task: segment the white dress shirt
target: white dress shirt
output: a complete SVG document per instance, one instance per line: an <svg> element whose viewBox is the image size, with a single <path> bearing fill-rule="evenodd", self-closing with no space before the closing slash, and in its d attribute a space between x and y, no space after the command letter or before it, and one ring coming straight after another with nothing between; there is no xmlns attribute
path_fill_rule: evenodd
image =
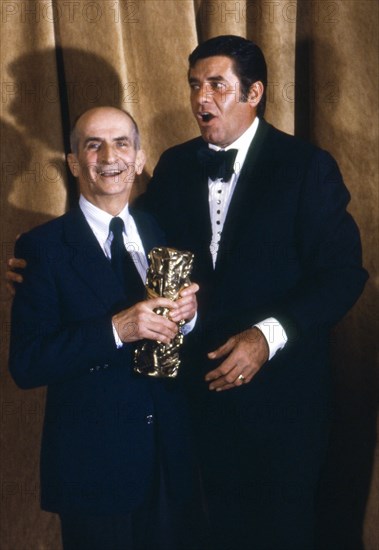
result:
<svg viewBox="0 0 379 550"><path fill-rule="evenodd" d="M234 149L238 150L234 164L234 171L229 181L224 183L221 179L212 180L208 178L209 198L209 205L212 233L210 248L214 268L216 264L218 251L222 233L229 206L241 172L247 153L257 130L260 118L256 117L250 127L234 142L226 147L224 150ZM269 348L269 360L273 357L279 349L283 348L287 341L287 336L284 329L277 319L273 318L267 318L254 325L261 330L265 337ZM210 143L208 147L217 151L222 150L222 148Z"/></svg>
<svg viewBox="0 0 379 550"><path fill-rule="evenodd" d="M79 205L98 242L109 261L111 257L111 252L110 248L113 237L109 231L109 224L113 217L112 215L97 207L87 200L81 195L79 201ZM146 280L146 272L148 267L148 263L145 251L134 220L129 211L128 203L124 208L117 216L123 220L124 224L123 236L125 247L132 256L137 270L144 284Z"/></svg>
<svg viewBox="0 0 379 550"><path fill-rule="evenodd" d="M113 236L109 230L109 226L110 222L114 216L97 207L91 203L81 194L79 200L79 205L87 221L106 257L111 260L111 244ZM126 249L131 254L137 270L145 286L146 274L148 267L148 263L145 251L134 220L130 213L128 204L127 203L121 212L116 216L123 220L124 224L123 238ZM181 330L184 335L190 332L196 323L197 313L194 318L183 326ZM113 323L112 324L114 337L117 347L121 347L123 343L120 339Z"/></svg>

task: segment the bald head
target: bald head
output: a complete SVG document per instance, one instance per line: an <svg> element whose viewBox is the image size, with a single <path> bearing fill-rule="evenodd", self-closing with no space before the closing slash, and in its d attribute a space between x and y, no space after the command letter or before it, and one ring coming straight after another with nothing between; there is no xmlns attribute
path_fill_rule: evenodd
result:
<svg viewBox="0 0 379 550"><path fill-rule="evenodd" d="M95 107L87 110L82 113L75 119L70 136L70 147L72 153L77 154L78 151L81 129L93 115L97 115L111 116L117 113L122 116L123 114L132 122L132 137L134 146L136 150L140 150L140 136L138 126L131 114L124 110L109 106L105 106L103 107Z"/></svg>
<svg viewBox="0 0 379 550"><path fill-rule="evenodd" d="M130 194L136 175L141 174L146 160L144 151L139 147L138 130L134 120L129 114L122 110L112 107L97 107L86 111L80 116L75 123L72 135L72 152L67 156L68 164L73 175L78 179L80 192L89 202L113 215L117 215L129 200Z"/></svg>

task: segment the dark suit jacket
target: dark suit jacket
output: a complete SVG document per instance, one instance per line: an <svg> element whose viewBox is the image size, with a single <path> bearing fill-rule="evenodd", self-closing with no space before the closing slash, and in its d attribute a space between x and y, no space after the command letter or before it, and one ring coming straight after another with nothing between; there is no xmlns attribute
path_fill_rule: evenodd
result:
<svg viewBox="0 0 379 550"><path fill-rule="evenodd" d="M52 511L111 514L128 512L141 502L157 465L158 449L168 473L169 490L180 491L184 500L191 478L189 441L185 405L175 382L154 380L134 374L132 368L133 345L124 345L122 349L116 349L111 323L111 315L134 302L121 287L110 265L79 208L21 236L16 245L16 256L26 258L25 281L18 290L13 304L10 369L17 384L22 388L48 386L41 456L42 508ZM146 214L133 212L146 251L163 243L163 234Z"/></svg>
<svg viewBox="0 0 379 550"><path fill-rule="evenodd" d="M340 319L355 302L363 289L367 275L361 264L361 249L358 229L346 209L350 197L335 161L328 153L296 138L283 133L261 120L240 175L224 225L216 266L213 271L209 249L211 238L207 178L197 158L197 151L206 145L200 137L166 151L160 159L144 200L144 206L157 217L171 245L195 252L194 280L200 284L199 303L201 332L196 343L197 368L200 379L216 365L205 358L206 352L214 349L229 337L268 317L275 317L283 324L290 341L246 386L220 393L207 392L206 411L202 416L202 425L209 414L209 432L223 426L224 418L234 415L234 421L256 434L261 428L276 425L278 433L304 433L305 423L312 419L322 422L327 415L329 390L328 345L330 327ZM288 429L283 431L286 422Z"/></svg>

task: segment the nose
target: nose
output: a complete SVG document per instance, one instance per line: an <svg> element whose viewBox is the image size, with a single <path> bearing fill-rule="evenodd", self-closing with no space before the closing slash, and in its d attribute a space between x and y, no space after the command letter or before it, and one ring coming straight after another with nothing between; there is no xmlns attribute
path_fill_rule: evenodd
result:
<svg viewBox="0 0 379 550"><path fill-rule="evenodd" d="M202 83L197 91L197 99L200 105L203 105L212 101L213 97L212 88L210 84L211 83L205 82L203 83Z"/></svg>
<svg viewBox="0 0 379 550"><path fill-rule="evenodd" d="M106 142L102 144L101 153L101 160L106 163L109 164L115 163L117 159L117 155L114 148L112 144L108 144Z"/></svg>

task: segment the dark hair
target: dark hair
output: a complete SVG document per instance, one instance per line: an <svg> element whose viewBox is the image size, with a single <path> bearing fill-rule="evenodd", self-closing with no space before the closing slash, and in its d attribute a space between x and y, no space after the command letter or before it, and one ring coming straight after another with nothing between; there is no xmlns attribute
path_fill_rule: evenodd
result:
<svg viewBox="0 0 379 550"><path fill-rule="evenodd" d="M226 56L231 58L233 62L235 74L239 79L241 86L241 101L247 101L248 96L251 85L257 81L261 81L264 86L264 92L260 101L257 107L257 115L263 117L266 104L267 68L264 56L260 48L253 42L239 36L231 35L222 35L210 39L198 45L189 56L189 65L192 69L198 60L214 56Z"/></svg>
<svg viewBox="0 0 379 550"><path fill-rule="evenodd" d="M106 108L111 108L119 111L127 115L132 122L133 132L133 143L136 150L140 150L140 138L139 129L137 124L135 120L129 112L123 109L117 107L104 105L105 106L90 107L92 108L87 109L78 115L75 119L71 130L70 137L70 145L72 153L77 154L78 152L78 141L77 124L80 118L89 111L97 109Z"/></svg>

